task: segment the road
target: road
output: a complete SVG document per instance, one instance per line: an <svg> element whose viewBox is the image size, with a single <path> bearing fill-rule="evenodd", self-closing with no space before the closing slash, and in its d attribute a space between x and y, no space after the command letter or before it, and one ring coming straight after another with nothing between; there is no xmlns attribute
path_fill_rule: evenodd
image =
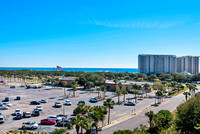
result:
<svg viewBox="0 0 200 134"><path fill-rule="evenodd" d="M154 107L146 111L139 114L132 118L120 123L115 125L100 132L102 134L110 134L117 130L127 130L125 129L132 130L140 126L140 124L147 125L148 123L148 119L145 115L145 113L151 110L152 112L153 110L155 114L156 113L161 110L170 110L170 111L176 108L176 107L184 102L185 102L185 96L182 94L178 94L180 95L170 98L166 98L169 100L166 102L161 104L157 107ZM198 88L199 89L200 89L199 85ZM199 93L199 90L198 91Z"/></svg>

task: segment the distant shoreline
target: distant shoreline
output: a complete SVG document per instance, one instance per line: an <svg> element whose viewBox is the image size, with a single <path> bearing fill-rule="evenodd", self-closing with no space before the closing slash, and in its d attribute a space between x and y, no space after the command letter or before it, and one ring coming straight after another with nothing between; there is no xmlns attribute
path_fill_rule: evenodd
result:
<svg viewBox="0 0 200 134"><path fill-rule="evenodd" d="M91 72L107 72L122 73L127 73L125 72L132 73L138 73L138 69L136 68L62 68L62 71L76 71ZM53 68L47 67L0 67L0 70L28 70L43 71L54 71L57 69L54 67L55 68L51 67Z"/></svg>

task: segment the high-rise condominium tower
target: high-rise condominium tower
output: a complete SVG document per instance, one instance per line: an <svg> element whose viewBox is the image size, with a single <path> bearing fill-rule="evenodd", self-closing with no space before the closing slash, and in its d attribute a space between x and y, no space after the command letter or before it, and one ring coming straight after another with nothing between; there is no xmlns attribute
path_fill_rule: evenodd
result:
<svg viewBox="0 0 200 134"><path fill-rule="evenodd" d="M199 57L190 56L178 57L178 58L174 55L146 55L143 54L138 56L138 69L139 73L150 74L158 74L159 72L170 73L176 73L176 72L180 73L185 71L191 73L191 74L195 74L199 73Z"/></svg>

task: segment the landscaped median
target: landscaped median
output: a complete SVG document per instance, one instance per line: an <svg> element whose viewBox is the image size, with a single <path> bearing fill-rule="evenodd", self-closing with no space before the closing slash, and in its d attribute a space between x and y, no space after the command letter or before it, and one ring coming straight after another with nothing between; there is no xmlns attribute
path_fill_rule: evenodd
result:
<svg viewBox="0 0 200 134"><path fill-rule="evenodd" d="M179 91L175 93L170 95L171 96L176 96L188 90L189 88L186 86L184 86L184 89Z"/></svg>

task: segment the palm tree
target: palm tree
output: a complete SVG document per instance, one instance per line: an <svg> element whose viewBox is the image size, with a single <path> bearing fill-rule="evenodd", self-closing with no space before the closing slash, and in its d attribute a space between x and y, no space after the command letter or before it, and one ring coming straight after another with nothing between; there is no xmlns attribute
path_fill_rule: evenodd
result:
<svg viewBox="0 0 200 134"><path fill-rule="evenodd" d="M156 93L156 94L158 97L158 101L159 103L160 96L164 95L163 94L161 90L158 90Z"/></svg>
<svg viewBox="0 0 200 134"><path fill-rule="evenodd" d="M97 88L98 96L99 99L100 95L99 97L101 89L101 88Z"/></svg>
<svg viewBox="0 0 200 134"><path fill-rule="evenodd" d="M77 88L77 82L75 81L72 82L73 95L75 98L75 92Z"/></svg>
<svg viewBox="0 0 200 134"><path fill-rule="evenodd" d="M152 126L152 121L154 116L154 112L152 111L148 111L150 112L146 112L145 115L145 116L149 117L150 129Z"/></svg>
<svg viewBox="0 0 200 134"><path fill-rule="evenodd" d="M144 86L146 94L146 99L147 97L147 88L151 87L150 86L149 84L145 83Z"/></svg>
<svg viewBox="0 0 200 134"><path fill-rule="evenodd" d="M139 91L135 90L134 89L133 93L135 96L135 103L137 103L137 94L139 94Z"/></svg>
<svg viewBox="0 0 200 134"><path fill-rule="evenodd" d="M124 96L124 104L125 102L125 95L129 93L125 90L123 90L122 93Z"/></svg>
<svg viewBox="0 0 200 134"><path fill-rule="evenodd" d="M175 89L177 85L177 82L176 81L172 81L171 84L171 88L172 86L174 90Z"/></svg>
<svg viewBox="0 0 200 134"><path fill-rule="evenodd" d="M119 105L120 101L121 90L117 90L116 93L118 97L118 103Z"/></svg>
<svg viewBox="0 0 200 134"><path fill-rule="evenodd" d="M55 81L56 80L51 80L52 89L54 87Z"/></svg>
<svg viewBox="0 0 200 134"><path fill-rule="evenodd" d="M106 108L107 106L108 112L108 124L110 124L110 110L114 108L114 106L112 106L116 103L110 98L107 98L106 101L105 100L103 104Z"/></svg>
<svg viewBox="0 0 200 134"><path fill-rule="evenodd" d="M105 86L103 85L100 87L103 92L104 92L104 98L105 100L105 95L107 91Z"/></svg>
<svg viewBox="0 0 200 134"><path fill-rule="evenodd" d="M122 82L119 82L118 85L120 89L121 92L123 86Z"/></svg>
<svg viewBox="0 0 200 134"><path fill-rule="evenodd" d="M79 114L77 114L76 117L74 117L72 118L70 123L73 125L75 125L76 130L77 134L79 134L79 132L82 122L84 119L84 117Z"/></svg>
<svg viewBox="0 0 200 134"><path fill-rule="evenodd" d="M132 88L136 90L138 87L138 85L137 84L133 84L132 87Z"/></svg>
<svg viewBox="0 0 200 134"><path fill-rule="evenodd" d="M99 123L99 121L101 121L102 118L104 118L105 119L105 116L102 110L101 110L101 108L100 108L101 106L99 107L99 106L96 106L96 110L94 110L93 114L92 114L92 117L94 121L93 126L96 128L96 134L98 134L98 123ZM95 109L95 108L94 109Z"/></svg>
<svg viewBox="0 0 200 134"><path fill-rule="evenodd" d="M185 95L186 102L187 100L189 95L190 96L191 95L190 92L186 92L182 93Z"/></svg>
<svg viewBox="0 0 200 134"><path fill-rule="evenodd" d="M81 126L86 130L85 134L90 134L91 132L90 131L91 127L92 129L93 123L91 118L85 118L83 121L82 125Z"/></svg>
<svg viewBox="0 0 200 134"><path fill-rule="evenodd" d="M61 83L64 88L64 96L66 96L65 86L66 87L67 86L67 82L66 81L62 81Z"/></svg>
<svg viewBox="0 0 200 134"><path fill-rule="evenodd" d="M193 96L195 94L195 90L199 90L195 87L197 86L193 84L189 84L188 87L191 94L191 91L193 91L192 94ZM194 93L194 94L193 95L193 93Z"/></svg>

